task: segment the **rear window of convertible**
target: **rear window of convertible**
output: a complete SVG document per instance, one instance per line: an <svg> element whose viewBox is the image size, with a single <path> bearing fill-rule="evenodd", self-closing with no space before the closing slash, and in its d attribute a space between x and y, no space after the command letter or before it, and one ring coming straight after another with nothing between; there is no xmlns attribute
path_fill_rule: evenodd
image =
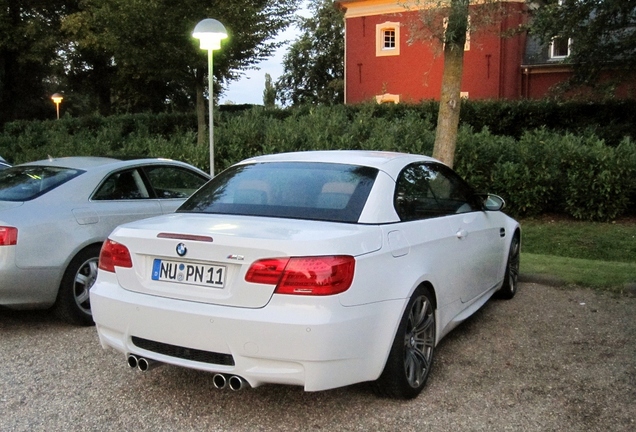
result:
<svg viewBox="0 0 636 432"><path fill-rule="evenodd" d="M45 166L19 166L6 169L0 171L0 200L7 201L28 201L42 195L75 177L83 173L84 171L75 169Z"/></svg>
<svg viewBox="0 0 636 432"><path fill-rule="evenodd" d="M179 208L178 212L210 213L305 219L354 223L358 221L378 172L375 168L343 164L302 162L271 162L240 165L232 167L217 176L192 196Z"/></svg>

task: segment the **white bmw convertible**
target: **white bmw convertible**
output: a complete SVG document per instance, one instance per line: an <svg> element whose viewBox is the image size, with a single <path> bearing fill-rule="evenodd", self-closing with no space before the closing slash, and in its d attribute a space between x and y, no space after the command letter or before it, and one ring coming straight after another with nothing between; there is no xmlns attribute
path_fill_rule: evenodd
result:
<svg viewBox="0 0 636 432"><path fill-rule="evenodd" d="M326 151L280 154L251 158L228 168L188 199L175 213L119 226L106 240L100 254L98 278L90 292L92 312L102 346L123 352L130 366L145 370L156 364L170 364L213 373L214 386L236 389L270 383L301 385L307 391L318 391L370 380L378 394L400 398L413 398L422 391L431 370L436 345L444 335L495 295L512 299L517 289L521 235L518 223L500 211L505 203L496 195L478 194L448 167L426 156L362 151Z"/></svg>

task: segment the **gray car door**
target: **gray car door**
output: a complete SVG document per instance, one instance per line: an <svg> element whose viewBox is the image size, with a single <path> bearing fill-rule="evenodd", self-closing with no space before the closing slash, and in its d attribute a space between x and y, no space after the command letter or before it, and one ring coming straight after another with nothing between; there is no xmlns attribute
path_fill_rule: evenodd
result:
<svg viewBox="0 0 636 432"><path fill-rule="evenodd" d="M99 219L100 229L108 234L117 226L127 222L150 217L162 214L162 209L159 201L151 196L137 168L115 172L109 175L92 197L92 209L96 212Z"/></svg>
<svg viewBox="0 0 636 432"><path fill-rule="evenodd" d="M167 165L153 165L151 166L145 166L143 170L154 192L158 199L163 213L172 213L193 193L206 183L208 179L195 172L182 167Z"/></svg>

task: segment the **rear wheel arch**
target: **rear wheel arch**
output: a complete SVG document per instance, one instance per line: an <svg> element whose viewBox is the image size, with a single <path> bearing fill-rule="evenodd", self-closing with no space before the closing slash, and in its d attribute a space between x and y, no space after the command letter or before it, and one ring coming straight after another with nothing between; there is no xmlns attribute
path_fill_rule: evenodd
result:
<svg viewBox="0 0 636 432"><path fill-rule="evenodd" d="M413 290L406 304L394 336L393 342L383 370L377 380L372 383L372 388L377 394L388 397L409 399L417 396L422 390L425 385L432 366L435 346L437 321L436 316L437 300L433 286L425 280Z"/></svg>
<svg viewBox="0 0 636 432"><path fill-rule="evenodd" d="M102 243L96 242L88 245L77 252L69 262L65 269L60 283L56 300L53 309L56 315L61 319L69 323L79 325L93 325L88 294L95 280L97 272L97 264Z"/></svg>
<svg viewBox="0 0 636 432"><path fill-rule="evenodd" d="M521 229L518 225L514 230L512 238L513 237L518 236L520 240L521 236Z"/></svg>
<svg viewBox="0 0 636 432"><path fill-rule="evenodd" d="M419 287L421 287L424 289L428 290L432 297L431 299L433 304L433 307L436 311L437 307L437 295L435 290L433 286L429 281L425 281L425 282L420 283Z"/></svg>
<svg viewBox="0 0 636 432"><path fill-rule="evenodd" d="M416 285L409 294L407 301L404 306L405 309L408 304L408 300L414 295L416 291L421 290L425 290L430 294L431 302L434 312L437 313L438 303L437 293L434 287L433 283L428 280L423 280ZM397 328L394 330L397 331Z"/></svg>
<svg viewBox="0 0 636 432"><path fill-rule="evenodd" d="M433 285L430 281L424 281L419 284L418 287L423 289L427 291L430 295L432 305L434 313L437 314L438 312L438 300L436 291ZM439 323L436 318L435 340L437 345L437 338L439 334L438 332L439 328Z"/></svg>
<svg viewBox="0 0 636 432"><path fill-rule="evenodd" d="M495 293L495 297L507 300L511 299L515 296L518 289L518 281L520 266L521 233L521 231L518 226L511 238L506 257L506 264L503 283L499 290Z"/></svg>

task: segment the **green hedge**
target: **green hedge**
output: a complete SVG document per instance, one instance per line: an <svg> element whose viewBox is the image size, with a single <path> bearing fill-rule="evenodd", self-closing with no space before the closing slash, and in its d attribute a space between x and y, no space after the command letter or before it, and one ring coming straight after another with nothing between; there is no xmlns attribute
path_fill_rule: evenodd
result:
<svg viewBox="0 0 636 432"><path fill-rule="evenodd" d="M586 220L608 220L634 213L636 201L636 146L628 135L612 146L588 129L577 134L551 130L548 126L520 131L518 136L496 133L491 130L501 126L495 120L503 104L486 102L481 105L474 119L491 117L492 124L477 129L464 122L459 132L455 169L479 190L497 193L506 199L509 213L519 216L559 213ZM236 112L217 112L215 119L215 168L217 172L238 161L254 155L302 150L333 149L367 149L425 154L432 154L436 116L436 103L416 105L368 105L324 107L308 106L291 109L265 109L258 107ZM73 155L96 155L126 158L152 156L172 158L187 161L205 170L209 169L208 146L196 146L196 117L189 114L140 114L107 117L64 118L58 121L7 123L0 135L0 155L15 163L46 158ZM522 104L512 103L510 113Z"/></svg>
<svg viewBox="0 0 636 432"><path fill-rule="evenodd" d="M462 123L471 127L475 130L480 130L486 127L495 135L502 135L520 138L526 132L542 128L564 134L569 133L577 135L593 135L603 139L605 143L611 146L615 146L621 143L626 136L636 141L636 100L612 100L601 103L575 102L560 102L545 100L499 101L467 101L462 104L461 119Z"/></svg>
<svg viewBox="0 0 636 432"><path fill-rule="evenodd" d="M548 213L562 213L578 219L604 221L634 213L636 185L636 144L627 138L616 147L606 146L602 140L589 136L560 135L543 129L527 132L518 140L492 135L487 129L475 134L469 129L461 129L454 168L479 190L488 191L500 194L508 202L508 211L517 216L532 216Z"/></svg>

